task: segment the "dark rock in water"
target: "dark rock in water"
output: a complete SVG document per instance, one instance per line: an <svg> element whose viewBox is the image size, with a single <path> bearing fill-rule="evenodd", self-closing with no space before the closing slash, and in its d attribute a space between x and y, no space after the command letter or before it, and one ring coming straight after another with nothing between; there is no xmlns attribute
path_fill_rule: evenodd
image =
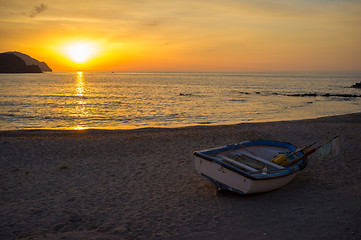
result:
<svg viewBox="0 0 361 240"><path fill-rule="evenodd" d="M361 88L361 82L357 83L355 83L355 84L350 87L352 88Z"/></svg>
<svg viewBox="0 0 361 240"><path fill-rule="evenodd" d="M353 94L333 94L327 93L319 96L328 97L341 97L350 98L361 97L361 95Z"/></svg>
<svg viewBox="0 0 361 240"><path fill-rule="evenodd" d="M39 66L35 65L26 65L24 60L23 60L19 57L13 54L9 53L1 53L0 56L0 73L42 73L42 72Z"/></svg>
<svg viewBox="0 0 361 240"><path fill-rule="evenodd" d="M1 53L0 64L0 73L41 73L45 71L52 71L52 70L45 62L41 62L25 54L18 52L4 52L6 53ZM18 60L20 59L21 61Z"/></svg>
<svg viewBox="0 0 361 240"><path fill-rule="evenodd" d="M315 93L305 93L303 94L285 94L285 96L289 96L300 97L313 97L318 95ZM281 95L283 94L278 94Z"/></svg>
<svg viewBox="0 0 361 240"><path fill-rule="evenodd" d="M275 92L271 94L274 95L282 96L293 97L315 97L319 96L326 97L339 97L350 98L354 98L361 97L361 95L353 94L335 94L327 93L323 94L311 93L299 93L295 94L275 93ZM260 92L256 92L256 94L260 94ZM247 93L241 92L239 92L245 94Z"/></svg>
<svg viewBox="0 0 361 240"><path fill-rule="evenodd" d="M317 94L315 93L307 93L305 94L301 95L303 96L317 96Z"/></svg>

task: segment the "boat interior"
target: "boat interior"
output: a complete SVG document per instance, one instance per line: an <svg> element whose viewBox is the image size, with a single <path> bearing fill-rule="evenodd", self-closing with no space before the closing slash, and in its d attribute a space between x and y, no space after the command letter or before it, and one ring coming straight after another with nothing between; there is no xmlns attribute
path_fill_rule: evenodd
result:
<svg viewBox="0 0 361 240"><path fill-rule="evenodd" d="M286 168L270 161L279 154L283 154L289 152L289 150L285 148L275 147L261 147L263 148L255 147L249 147L235 150L230 150L215 154L212 156L218 160L249 173L258 173L262 172L266 165L268 173L279 172L285 170Z"/></svg>

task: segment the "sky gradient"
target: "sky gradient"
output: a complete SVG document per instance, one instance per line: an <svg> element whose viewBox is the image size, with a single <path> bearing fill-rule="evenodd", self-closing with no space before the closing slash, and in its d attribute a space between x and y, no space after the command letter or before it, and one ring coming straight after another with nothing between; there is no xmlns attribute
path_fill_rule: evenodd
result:
<svg viewBox="0 0 361 240"><path fill-rule="evenodd" d="M196 72L200 71L241 72L278 72L282 71L299 72L351 72L361 72L361 0L316 0L312 1L296 0L254 0L210 0L206 1L190 0L105 0L101 1L81 0L42 0L38 1L26 0L0 0L0 52L11 51L20 51L48 64L55 71L183 71ZM75 63L66 53L67 46L76 43L91 44L95 49L86 63Z"/></svg>

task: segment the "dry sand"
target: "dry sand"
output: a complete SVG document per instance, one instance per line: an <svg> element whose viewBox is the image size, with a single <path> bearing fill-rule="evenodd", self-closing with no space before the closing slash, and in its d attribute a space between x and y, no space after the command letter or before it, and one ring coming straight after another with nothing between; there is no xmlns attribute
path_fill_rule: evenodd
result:
<svg viewBox="0 0 361 240"><path fill-rule="evenodd" d="M49 130L17 131L0 131L0 210L0 239L361 239L361 113L308 120L265 123L252 123L223 126L192 127L169 129L55 131ZM193 151L252 139L269 139L289 142L299 146L316 141L324 142L340 133L341 155L320 160L311 155L308 167L289 184L273 192L251 195L241 195L227 192L218 196L214 185L206 179L196 174L193 165Z"/></svg>

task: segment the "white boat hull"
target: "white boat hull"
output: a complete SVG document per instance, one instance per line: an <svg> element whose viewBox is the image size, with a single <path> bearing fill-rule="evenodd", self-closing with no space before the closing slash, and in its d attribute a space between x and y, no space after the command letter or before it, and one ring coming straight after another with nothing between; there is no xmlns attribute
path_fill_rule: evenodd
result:
<svg viewBox="0 0 361 240"><path fill-rule="evenodd" d="M198 173L204 176L213 182L217 185L217 190L221 190L224 189L241 193L242 194L258 193L271 191L282 187L289 183L296 175L298 173L296 172L286 176L272 179L257 180L253 180L239 174L233 171L223 167L217 163L209 161L199 158L195 157L195 168Z"/></svg>

